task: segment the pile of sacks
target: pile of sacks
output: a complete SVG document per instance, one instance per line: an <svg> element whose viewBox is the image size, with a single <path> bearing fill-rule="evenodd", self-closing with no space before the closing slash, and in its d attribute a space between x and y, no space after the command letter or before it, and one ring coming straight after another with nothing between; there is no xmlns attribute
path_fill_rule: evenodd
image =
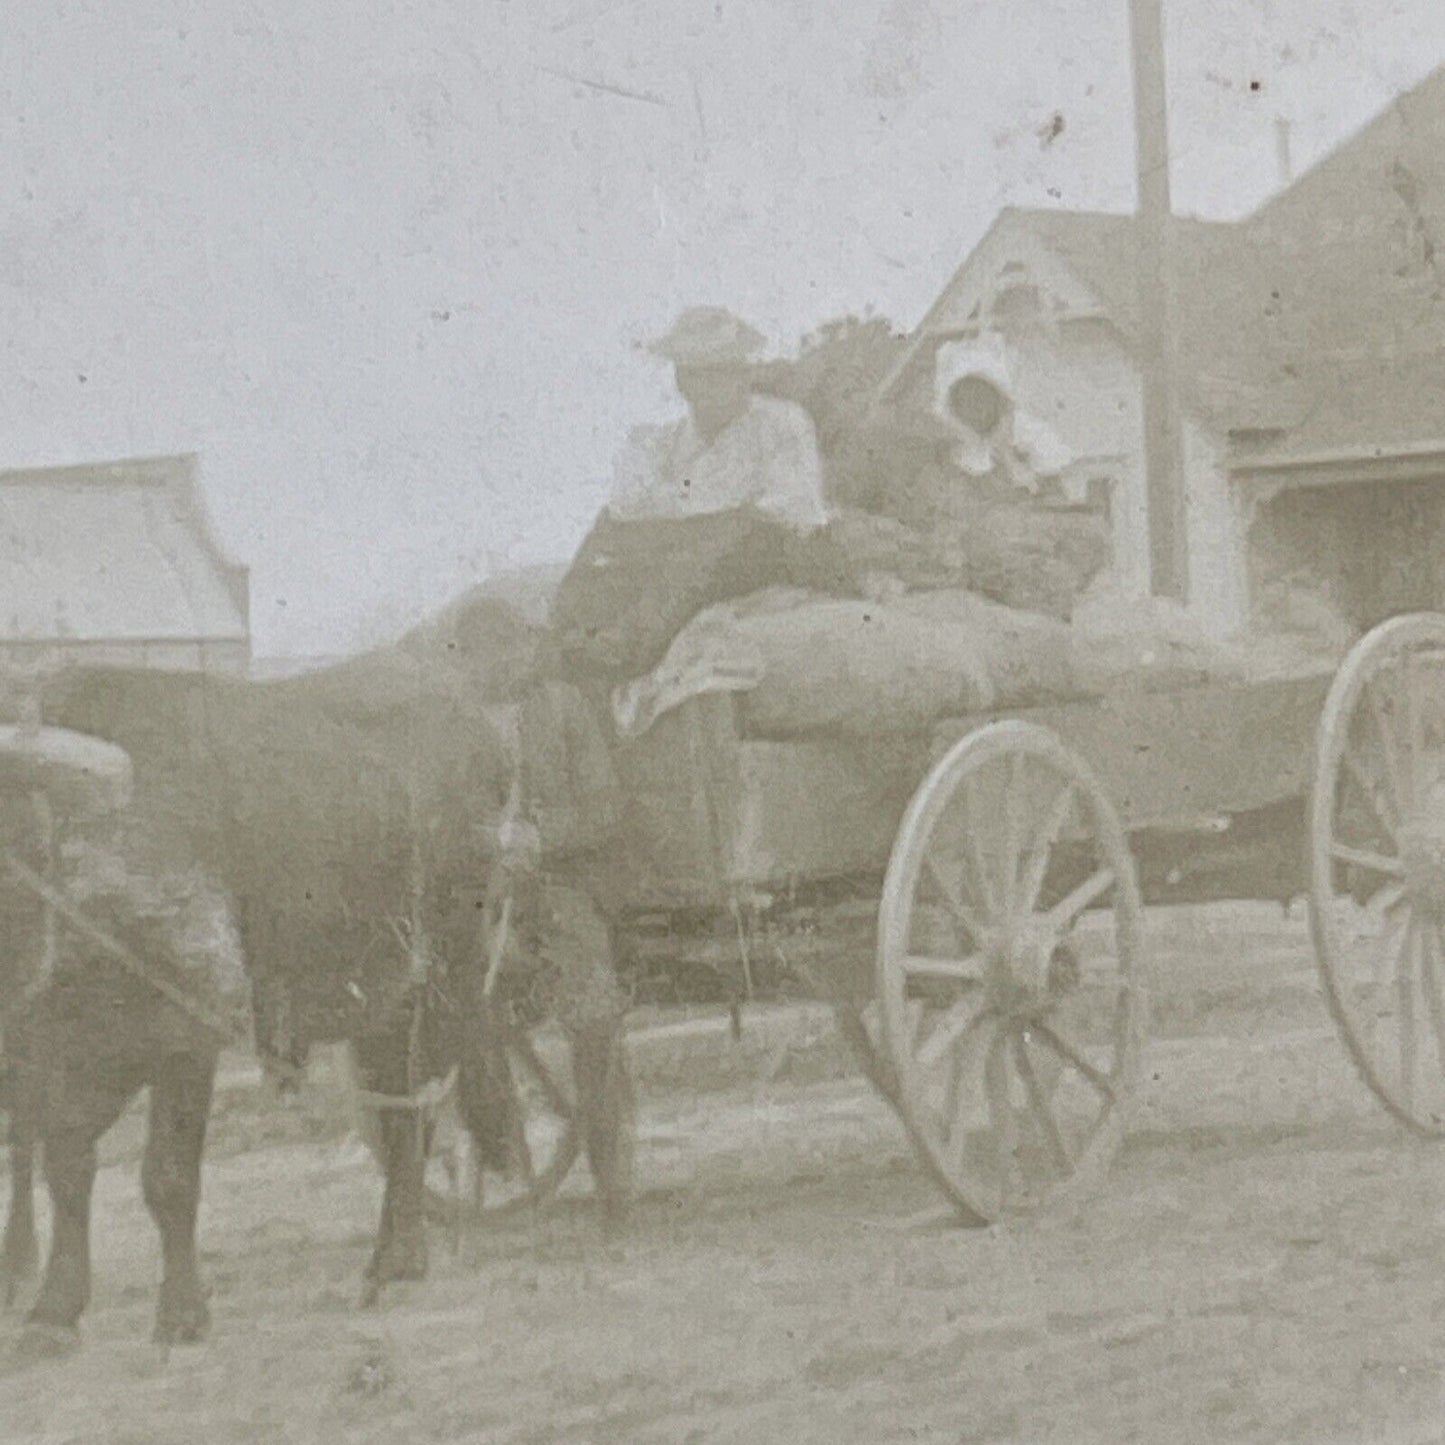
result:
<svg viewBox="0 0 1445 1445"><path fill-rule="evenodd" d="M553 601L552 620L571 668L610 697L618 735L634 739L687 699L714 692L735 695L741 728L749 736L780 739L819 735L858 738L925 733L940 719L1114 694L1328 669L1342 656L1352 636L1324 601L1296 589L1277 599L1265 634L1243 646L1210 639L1177 603L1119 595L1103 571L1108 544L1095 518L1023 504L992 508L972 531L927 532L869 512L843 511L822 528L803 534L750 507L692 517L618 521L605 512L583 545Z"/></svg>
<svg viewBox="0 0 1445 1445"><path fill-rule="evenodd" d="M873 597L841 597L789 586L769 587L704 608L679 630L656 665L612 688L614 720L621 737L638 738L662 715L697 695L734 693L741 727L750 736L782 739L821 734L855 739L925 732L940 719L1138 691L1160 691L1221 681L1238 681L1330 670L1354 636L1328 608L1299 594L1294 599L1295 630L1278 628L1242 643L1209 639L1180 605L1165 600L1128 598L1104 586L1084 595L1070 622L996 603L969 590L948 587L914 591L881 579Z"/></svg>

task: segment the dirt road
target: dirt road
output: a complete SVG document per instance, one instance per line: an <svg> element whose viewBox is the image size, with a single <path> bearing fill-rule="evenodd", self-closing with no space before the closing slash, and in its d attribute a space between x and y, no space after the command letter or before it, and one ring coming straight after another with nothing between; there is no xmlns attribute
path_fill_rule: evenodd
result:
<svg viewBox="0 0 1445 1445"><path fill-rule="evenodd" d="M646 1091L639 1159L645 1193L629 1235L616 1245L599 1241L581 1178L545 1216L466 1240L454 1259L438 1237L431 1281L395 1291L377 1313L353 1308L379 1193L370 1162L345 1139L325 1071L300 1111L263 1110L241 1070L222 1100L206 1176L202 1236L215 1293L212 1341L165 1358L147 1344L156 1253L130 1162L105 1169L98 1187L95 1304L79 1355L0 1376L0 1440L62 1442L402 1441L589 1442L1189 1441L1408 1442L1445 1439L1445 1149L1407 1140L1356 1083L1313 995L1301 926L1254 913L1154 924L1161 1000L1137 1122L1104 1192L1075 1217L975 1232L951 1227L909 1154L897 1124L848 1069L819 1016L795 1011L756 1030L731 1054L718 1027L676 1031L637 1044ZM108 1156L124 1160L135 1144L122 1130Z"/></svg>

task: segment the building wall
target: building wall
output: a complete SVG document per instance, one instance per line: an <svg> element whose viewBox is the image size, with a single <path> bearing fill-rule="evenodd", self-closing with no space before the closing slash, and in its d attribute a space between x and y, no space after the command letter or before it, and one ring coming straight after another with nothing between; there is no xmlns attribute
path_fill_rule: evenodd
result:
<svg viewBox="0 0 1445 1445"><path fill-rule="evenodd" d="M222 639L196 642L169 639L84 643L29 642L0 638L0 671L10 667L22 670L39 665L52 666L70 662L96 666L131 667L170 671L207 671L244 676L250 671L250 647L246 639Z"/></svg>
<svg viewBox="0 0 1445 1445"><path fill-rule="evenodd" d="M1183 426L1183 440L1189 575L1189 610L1206 634L1223 639L1244 629L1248 623L1248 585L1246 571L1245 520L1231 489L1223 439L1189 418Z"/></svg>
<svg viewBox="0 0 1445 1445"><path fill-rule="evenodd" d="M1253 514L1247 549L1252 583L1260 595L1271 582L1294 576L1312 579L1349 625L1363 631L1398 613L1445 608L1445 477L1429 476L1400 480L1351 481L1307 476L1260 502Z"/></svg>
<svg viewBox="0 0 1445 1445"><path fill-rule="evenodd" d="M1090 479L1108 483L1113 544L1112 572L1126 590L1147 591L1147 516L1139 436L1142 423L1140 388L1133 363L1115 330L1103 319L1061 319L1050 327L1003 338L1008 354L1015 404L1049 426L1076 459L1066 480L1082 492Z"/></svg>

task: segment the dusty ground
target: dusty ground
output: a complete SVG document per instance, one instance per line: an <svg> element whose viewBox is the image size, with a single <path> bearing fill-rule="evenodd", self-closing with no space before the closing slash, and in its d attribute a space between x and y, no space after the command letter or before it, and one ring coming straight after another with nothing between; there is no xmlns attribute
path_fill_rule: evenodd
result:
<svg viewBox="0 0 1445 1445"><path fill-rule="evenodd" d="M216 1121L202 1225L216 1324L209 1345L163 1356L148 1344L156 1247L135 1186L133 1118L112 1138L97 1195L96 1298L78 1355L0 1376L0 1440L61 1442L400 1441L592 1442L1181 1441L1403 1442L1445 1439L1445 1149L1406 1140L1355 1081L1315 997L1303 927L1265 911L1154 921L1161 998L1138 1121L1104 1191L1080 1215L1007 1230L961 1231L945 1223L891 1116L854 1077L819 1014L800 1009L754 1020L740 1049L713 1025L638 1036L636 1055L646 1091L639 1159L646 1194L626 1240L602 1244L579 1184L545 1215L468 1240L455 1258L438 1237L431 1281L395 1292L377 1313L353 1308L379 1188L369 1163L345 1137L336 1081L322 1069L299 1110L264 1105L243 1062L231 1069Z"/></svg>

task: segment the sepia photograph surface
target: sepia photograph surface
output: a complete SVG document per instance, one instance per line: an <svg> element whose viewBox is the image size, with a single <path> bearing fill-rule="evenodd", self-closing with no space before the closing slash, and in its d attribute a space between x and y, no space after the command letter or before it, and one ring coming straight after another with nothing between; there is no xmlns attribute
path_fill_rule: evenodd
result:
<svg viewBox="0 0 1445 1445"><path fill-rule="evenodd" d="M315 0L18 0L0 48L0 1440L48 1445L439 1441L531 1445L1248 1442L1420 1445L1445 1438L1445 12L1438 0L418 0L352 8Z"/></svg>

